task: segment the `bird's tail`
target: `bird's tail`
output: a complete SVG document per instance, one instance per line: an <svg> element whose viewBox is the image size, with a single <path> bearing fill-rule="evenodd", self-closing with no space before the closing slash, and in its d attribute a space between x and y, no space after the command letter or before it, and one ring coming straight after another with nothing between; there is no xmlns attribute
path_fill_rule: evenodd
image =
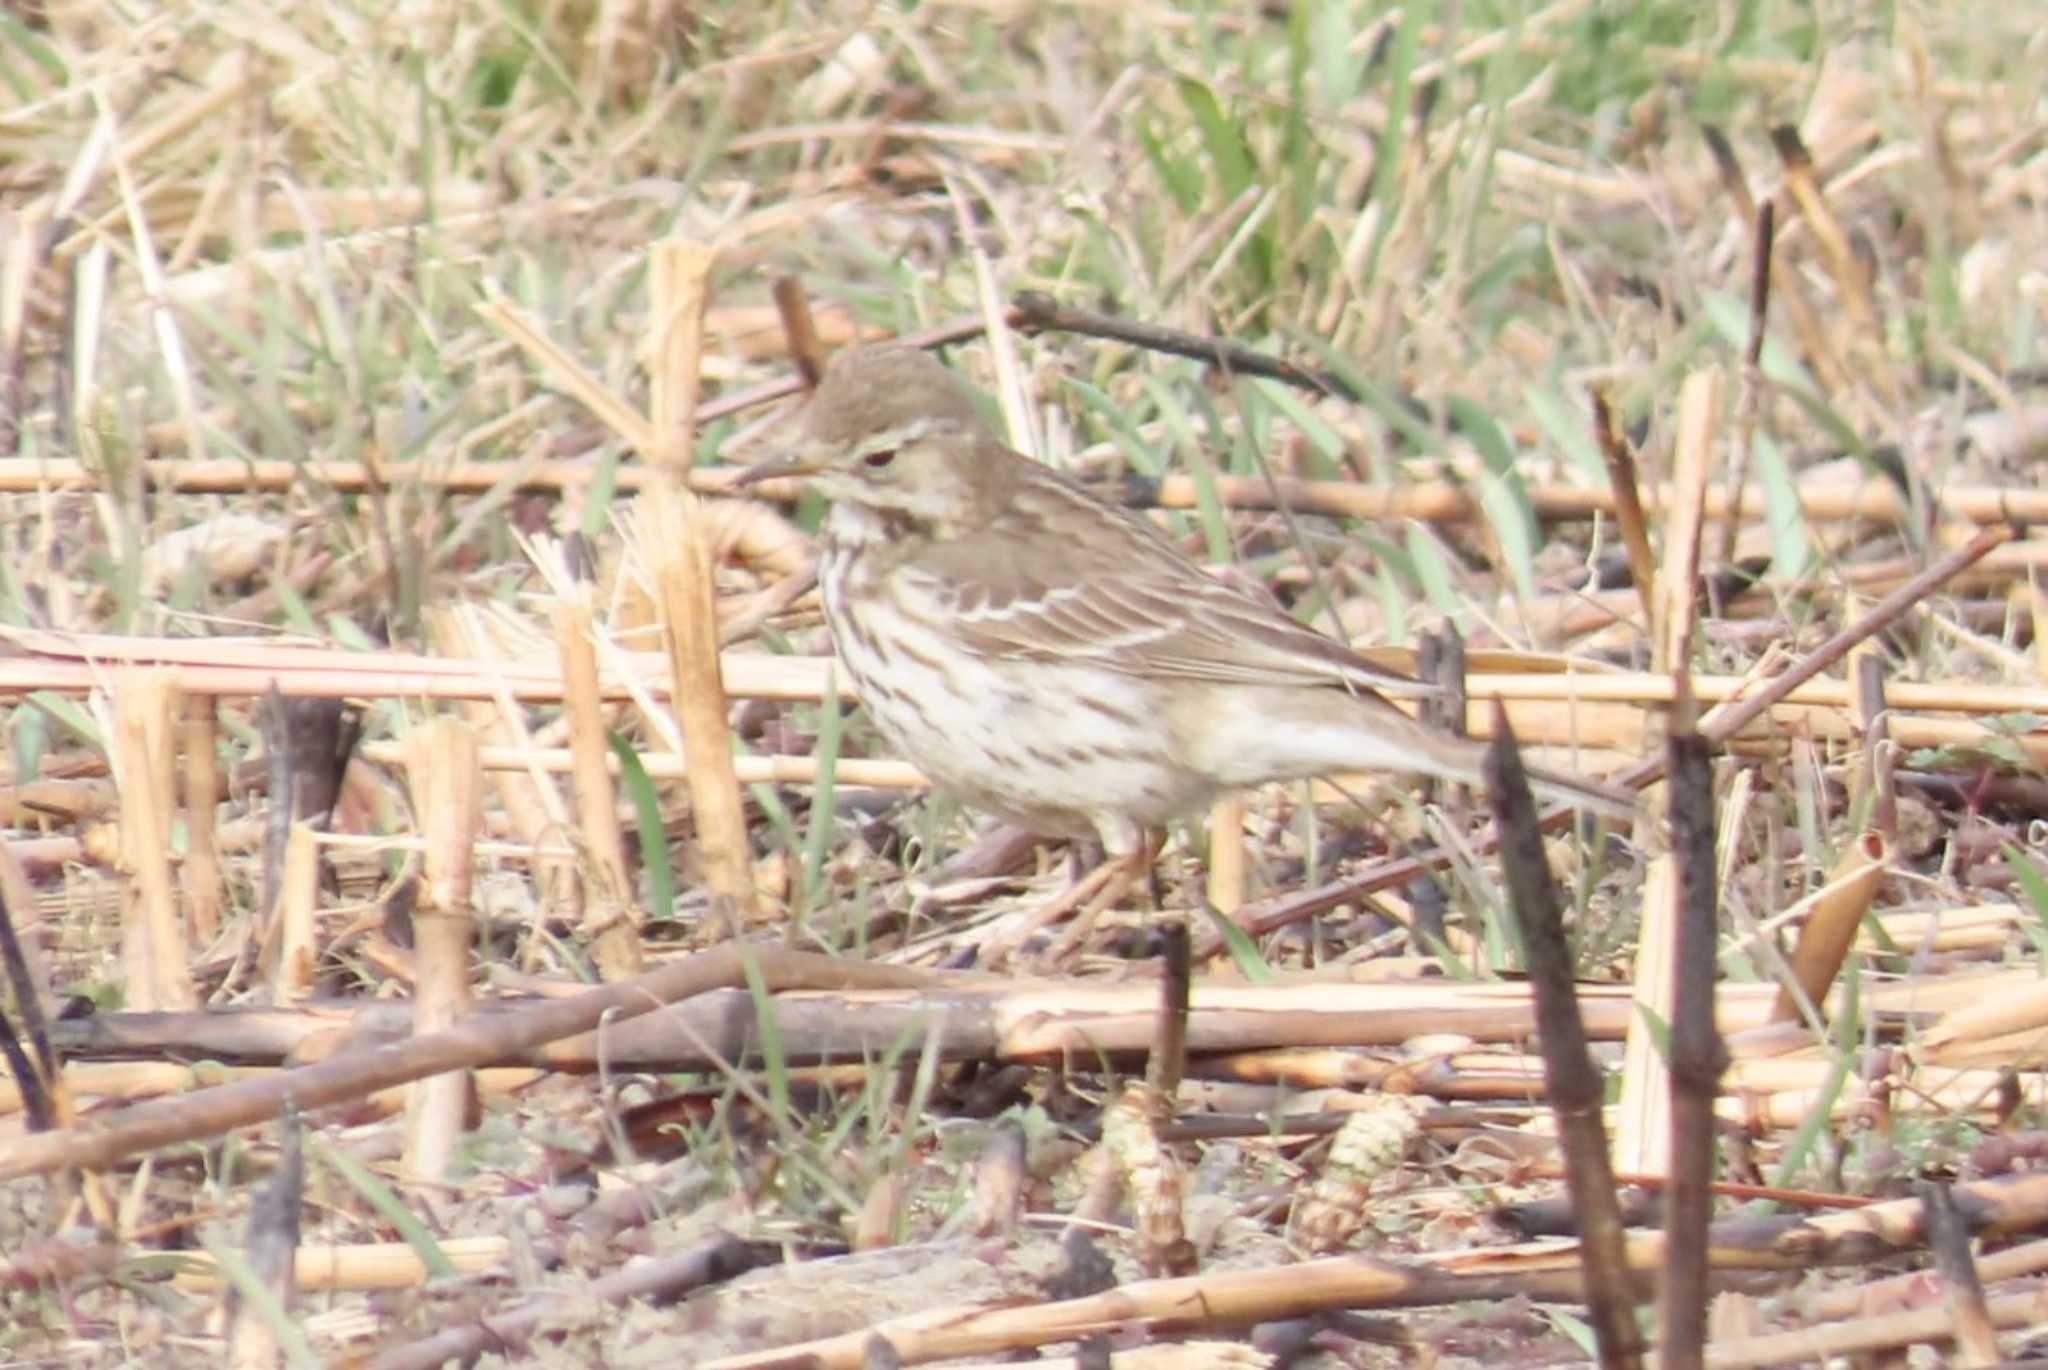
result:
<svg viewBox="0 0 2048 1370"><path fill-rule="evenodd" d="M1642 816L1645 811L1638 794L1627 788L1543 767L1529 766L1526 770L1532 788L1538 797L1615 818L1632 819Z"/></svg>
<svg viewBox="0 0 2048 1370"><path fill-rule="evenodd" d="M1190 766L1225 788L1254 786L1276 780L1306 778L1344 771L1426 774L1465 784L1483 785L1484 744L1424 724L1374 692L1306 691L1297 686L1242 686L1218 697L1178 734ZM1633 818L1643 812L1637 797L1630 790L1565 772L1529 766L1531 786L1540 797L1616 817Z"/></svg>
<svg viewBox="0 0 2048 1370"><path fill-rule="evenodd" d="M1416 771L1475 786L1485 786L1483 767L1487 744L1441 732L1388 707L1382 717L1382 736L1407 753L1406 760ZM1640 797L1631 789L1555 769L1532 765L1524 767L1531 787L1537 798L1620 819L1633 819L1645 813Z"/></svg>

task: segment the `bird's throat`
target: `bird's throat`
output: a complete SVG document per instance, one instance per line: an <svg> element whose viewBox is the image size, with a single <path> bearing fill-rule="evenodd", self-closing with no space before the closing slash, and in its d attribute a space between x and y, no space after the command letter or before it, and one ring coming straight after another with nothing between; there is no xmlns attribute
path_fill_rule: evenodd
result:
<svg viewBox="0 0 2048 1370"><path fill-rule="evenodd" d="M849 501L841 501L832 507L825 529L828 540L842 548L857 549L883 545L900 545L912 539L930 537L933 531L928 521L902 510L860 505Z"/></svg>

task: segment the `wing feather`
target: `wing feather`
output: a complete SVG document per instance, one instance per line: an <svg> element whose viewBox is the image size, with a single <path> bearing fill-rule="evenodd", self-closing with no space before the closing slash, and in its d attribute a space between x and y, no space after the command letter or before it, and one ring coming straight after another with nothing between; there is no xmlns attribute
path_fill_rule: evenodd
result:
<svg viewBox="0 0 2048 1370"><path fill-rule="evenodd" d="M1099 500L1047 468L1004 452L1003 457L1038 468L1020 475L1018 494L1004 512L974 531L970 541L934 539L897 565L897 590L949 614L964 644L993 659L1073 662L1126 673L1235 684L1331 686L1409 696L1434 692L1432 688L1369 662L1335 640L1303 625L1255 589L1209 575L1186 558L1145 520ZM1082 514L1111 522L1103 537L1074 536L1056 564L1044 558L1047 514L1063 522Z"/></svg>

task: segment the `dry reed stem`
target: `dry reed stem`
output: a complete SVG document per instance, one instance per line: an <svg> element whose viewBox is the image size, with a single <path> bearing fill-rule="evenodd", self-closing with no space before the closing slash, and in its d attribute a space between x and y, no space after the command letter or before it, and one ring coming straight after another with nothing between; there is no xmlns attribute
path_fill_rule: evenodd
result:
<svg viewBox="0 0 2048 1370"><path fill-rule="evenodd" d="M860 1370L870 1339L883 1336L907 1365L1069 1340L1105 1328L1137 1329L1155 1337L1198 1328L1232 1327L1342 1308L1399 1307L1515 1296L1583 1302L1587 1294L1580 1276L1578 1243L1547 1241L1476 1251L1433 1253L1397 1262L1357 1254L1169 1279L1140 1280L1085 1297L1018 1306L985 1304L926 1309L846 1334L704 1361L699 1370L759 1370L800 1364L818 1370ZM1868 1261L1874 1253L1910 1249L1922 1240L1916 1199L1803 1218L1723 1221L1709 1232L1714 1270L1803 1271L1819 1265ZM1986 1234L2024 1231L2048 1210L2048 1181L2030 1177L1960 1186ZM1631 1232L1625 1245L1629 1270L1644 1277L1664 1265L1667 1244L1660 1232ZM1944 1311L1934 1334L1946 1328Z"/></svg>
<svg viewBox="0 0 2048 1370"><path fill-rule="evenodd" d="M808 755L779 754L734 757L734 775L745 784L810 784L817 779L816 759ZM835 768L838 784L896 788L921 788L929 783L910 763L884 760L840 761ZM573 748L512 748L484 747L479 755L486 769L524 769L535 766L551 773L573 773L576 761ZM686 757L666 752L639 753L638 759L651 778L659 779L683 779L691 772ZM360 756L387 765L397 758L396 744L374 742L359 749ZM608 776L617 773L618 761L608 751L594 761ZM616 827L616 810L611 820Z"/></svg>
<svg viewBox="0 0 2048 1370"><path fill-rule="evenodd" d="M1947 1339L1952 1333L1952 1315L1946 1306L1895 1312L1748 1337L1718 1340L1707 1348L1704 1363L1708 1370L1751 1370L1756 1367L1825 1362L1862 1353L1871 1353ZM1993 1326L2009 1329L2025 1328L2048 1318L2048 1292L2037 1290L1989 1299L1986 1313ZM2011 1362L2018 1367L2029 1362ZM1914 1277L1924 1282L1925 1274Z"/></svg>
<svg viewBox="0 0 2048 1370"><path fill-rule="evenodd" d="M1884 325L1872 296L1869 274L1818 179L1812 160L1796 129L1782 125L1772 130L1772 140L1781 160L1785 187L1819 247L1823 261L1835 283L1847 317L1845 333L1852 341L1852 354L1867 377L1877 383L1887 405L1897 408L1904 395L1898 377L1885 360L1879 340L1884 336Z"/></svg>
<svg viewBox="0 0 2048 1370"><path fill-rule="evenodd" d="M570 765L580 841L587 854L583 874L584 934L592 940L592 956L605 980L623 979L645 968L639 930L642 917L620 827L598 681L599 672L593 639L593 590L586 581L569 586L554 604L554 621L563 674L563 700L568 729Z"/></svg>
<svg viewBox="0 0 2048 1370"><path fill-rule="evenodd" d="M695 430L703 315L714 251L701 245L673 238L654 245L651 257L652 432L657 445L649 454L665 477L649 491L658 536L653 566L667 638L675 711L690 762L687 772L703 874L716 906L734 932L752 920L755 901L746 818L734 766L718 640L709 546L695 496L686 484Z"/></svg>
<svg viewBox="0 0 2048 1370"><path fill-rule="evenodd" d="M555 341L527 314L492 291L479 312L532 356L557 385L575 397L632 449L649 456L661 449L663 438L657 427L637 413ZM412 483L412 477L396 468L384 467L380 472L382 483L394 488ZM495 488L500 482L495 481L485 488Z"/></svg>
<svg viewBox="0 0 2048 1370"><path fill-rule="evenodd" d="M180 869L180 880L192 942L195 947L208 946L219 933L224 886L215 824L220 792L220 776L217 746L217 699L193 694L187 697L178 735L183 768L182 798L186 832L186 850Z"/></svg>
<svg viewBox="0 0 2048 1370"><path fill-rule="evenodd" d="M211 1061L201 1065L155 1060L147 1061L70 1062L63 1066L59 1080L70 1097L99 1105L143 1099L184 1092L226 1079L246 1078L274 1072L274 1066L228 1067ZM11 1076L0 1079L0 1116L21 1113L25 1098L19 1084Z"/></svg>
<svg viewBox="0 0 2048 1370"><path fill-rule="evenodd" d="M1479 1049L1426 1057L1360 1055L1362 1047L1397 1048L1426 1033L1458 1033L1478 1043L1522 1044L1538 1031L1527 991L1484 992L1425 981L1375 981L1342 986L1287 976L1274 986L1195 984L1188 1028L1198 1079L1403 1091L1442 1098L1529 1103L1543 1098L1539 1066L1530 1058ZM776 1000L770 1009L788 1061L799 1066L877 1052L945 1026L931 1046L944 1059L1049 1065L1082 1057L1134 1063L1157 1045L1158 986L1013 985L999 979L925 976L918 986ZM1825 1092L1834 1062L1809 1045L1794 1055L1737 1063L1715 1111L1732 1126L1759 1130L1792 1124L1826 1106L1843 1123L1867 1118L1881 1101L1889 1109L1984 1118L1998 1105L1999 1072L1917 1066L1896 1054L1881 1079L1853 1078L1832 1094ZM744 991L733 989L625 1026L494 1058L527 1067L579 1072L704 1070L759 1062L756 1018ZM261 1014L109 1015L54 1027L53 1045L67 1055L170 1052L304 1061L337 1031L335 1011L317 1007ZM2023 970L1874 987L1870 1004L1878 1013L1940 1013L2030 978ZM1621 1038L1634 1011L1623 987L1580 987L1587 1034L1602 1041ZM1726 1030L1754 1029L1769 1008L1770 985L1728 986L1716 1020ZM100 1073L82 1076L82 1092L112 1096L199 1085L189 1072L159 1081ZM386 1005L363 1012L357 1025L372 1036L403 1026L404 1005ZM565 984L535 987L552 1000L578 991Z"/></svg>
<svg viewBox="0 0 2048 1370"><path fill-rule="evenodd" d="M1676 977L1675 955L1679 889L1675 859L1667 853L1652 862L1645 880L1631 992L1632 1011L1624 1038L1624 1056L1615 1126L1614 1165L1616 1170L1661 1175L1669 1174L1671 1135L1670 1079L1667 1062L1656 1041L1650 1022L1672 1023Z"/></svg>
<svg viewBox="0 0 2048 1370"><path fill-rule="evenodd" d="M295 1253L295 1281L300 1291L342 1292L416 1288L426 1283L430 1273L417 1248L405 1242L367 1242L343 1245L301 1246ZM438 1237L436 1245L459 1275L477 1275L507 1260L511 1243L505 1236ZM224 1288L225 1281L208 1252L195 1250L172 1279L172 1286L193 1294L209 1294Z"/></svg>
<svg viewBox="0 0 2048 1370"><path fill-rule="evenodd" d="M1690 667L1696 626L1702 531L1721 410L1722 377L1719 367L1708 367L1689 375L1681 388L1673 460L1672 498L1665 508L1663 559L1658 574L1658 635L1653 641L1652 670L1668 672Z"/></svg>
<svg viewBox="0 0 2048 1370"><path fill-rule="evenodd" d="M285 849L278 899L264 938L259 964L268 982L272 1004L289 1005L310 997L314 987L314 971L318 950L316 924L320 869L316 832L309 822L293 822Z"/></svg>
<svg viewBox="0 0 2048 1370"><path fill-rule="evenodd" d="M175 719L181 704L176 680L166 672L144 669L119 672L114 684L111 760L122 801L120 824L124 887L121 954L125 1002L137 1010L177 1011L197 1006L197 995L186 969L186 939L171 867L169 843L175 812Z"/></svg>
<svg viewBox="0 0 2048 1370"><path fill-rule="evenodd" d="M1951 1010L1921 1033L1915 1054L1931 1063L1953 1063L1959 1048L1967 1048L1993 1039L2040 1032L2048 1026L2048 982L2036 981L2005 987Z"/></svg>
<svg viewBox="0 0 2048 1370"><path fill-rule="evenodd" d="M1215 477L1216 497L1227 509L1270 510L1278 499L1297 512L1364 519L1462 523L1484 518L1484 512L1465 484L1428 480L1383 484L1237 476ZM1852 485L1829 485L1801 491L1801 503L1810 521L1820 523L1846 520L1897 525L1911 518L1911 508L1891 482L1875 479ZM1947 516L1980 524L2037 524L2048 514L2048 492L2034 487L1960 486L1943 491L1942 510ZM1526 492L1534 515L1549 521L1584 519L1616 513L1616 497L1611 487L1531 483ZM1706 517L1762 519L1771 513L1764 492L1751 488L1732 495L1723 488L1708 488L1701 509ZM1168 476L1157 482L1154 502L1161 508L1198 508L1197 483L1190 476ZM1666 514L1682 498L1673 487L1646 487L1641 493L1646 515ZM755 488L767 494L795 494L765 481ZM0 489L6 489L7 465L0 461Z"/></svg>
<svg viewBox="0 0 2048 1370"><path fill-rule="evenodd" d="M1247 809L1246 801L1240 794L1216 799L1210 811L1208 827L1207 900L1218 912L1229 914L1242 904L1245 896L1248 867L1244 829Z"/></svg>
<svg viewBox="0 0 2048 1370"><path fill-rule="evenodd" d="M559 664L529 660L504 664L394 652L362 653L244 639L176 640L56 633L0 627L0 637L31 655L0 659L0 689L86 691L102 682L101 662L163 663L187 693L241 696L264 693L273 682L287 697L410 696L428 698L484 698L501 692L519 700L554 701L563 697ZM1639 727L1601 721L1594 704L1659 705L1673 700L1671 680L1653 673L1627 673L1558 656L1565 671L1471 673L1472 733L1486 735L1485 700L1558 701L1575 705L1564 721L1517 708L1511 720L1530 739L1638 749ZM2048 712L2048 687L1979 685L1964 681L1888 683L1894 739L1908 747L1968 745L1983 738L1980 725L1961 720L1901 717L1900 710L1996 714ZM1766 700L1780 729L1814 729L1823 737L1854 737L1854 688L1842 680L1776 679L1761 687L1747 676L1696 676L1694 696L1706 704ZM733 696L813 703L822 697L831 668L828 657L776 657L728 650L721 670ZM606 699L628 699L635 688L661 693L659 655L621 652L602 687ZM779 758L777 776L802 777L801 758ZM1409 652L1373 653L1397 668L1413 659ZM908 783L909 771L893 782L886 771L856 783ZM2023 747L2040 748L2048 738L2022 734L2014 740ZM492 750L502 764L524 764L516 754ZM901 763L848 762L871 767Z"/></svg>
<svg viewBox="0 0 2048 1370"><path fill-rule="evenodd" d="M486 681L496 687L497 700L463 700L462 712L477 737L493 739L500 745L521 753L532 741L522 713L495 673L503 658L469 606L432 606L425 611L423 624L429 641L445 654L482 660L493 668ZM488 768L502 807L518 840L536 847L567 828L569 813L544 767L530 765L518 768ZM566 919L574 919L580 910L581 887L572 864L555 857L538 858L534 872L541 906ZM528 943L528 954L538 951L537 939Z"/></svg>
<svg viewBox="0 0 2048 1370"><path fill-rule="evenodd" d="M471 903L475 839L482 824L481 775L475 731L457 719L435 719L416 726L404 738L408 783L416 821L427 843L413 920L416 967L413 1030L416 1039L449 1029L467 1013L471 998L469 978L474 919ZM452 1070L415 1081L408 1097L403 1172L416 1180L438 1180L446 1173L464 1129L473 1089L467 1070Z"/></svg>
<svg viewBox="0 0 2048 1370"><path fill-rule="evenodd" d="M76 1097L97 1106L140 1101L196 1091L229 1081L262 1078L274 1074L284 1066L225 1066L213 1061L194 1066L172 1061L72 1062L63 1072L64 1085ZM476 1071L480 1095L498 1098L531 1087L548 1072L536 1066L483 1067ZM407 1086L402 1085L368 1094L351 1106L351 1116L361 1119L392 1117L404 1111ZM0 1116L22 1111L20 1092L9 1083L0 1083Z"/></svg>
<svg viewBox="0 0 2048 1370"><path fill-rule="evenodd" d="M1891 855L1880 834L1867 831L1845 844L1825 885L1797 906L1805 915L1799 938L1789 958L1793 986L1781 986L1770 1016L1773 1022L1790 1022L1801 1016L1800 1001L1817 1006L1824 1000L1842 965L1888 869Z"/></svg>
<svg viewBox="0 0 2048 1370"><path fill-rule="evenodd" d="M478 678L497 672L515 699L554 702L562 699L561 672L552 662L533 660L493 663L471 659L276 644L266 639L142 639L94 634L64 634L0 627L0 637L31 656L0 660L0 689L81 690L92 687L96 668L61 670L70 664L130 662L180 668L179 684L190 693L261 695L272 677L286 696L410 695L428 698L486 698L492 687ZM1471 671L1467 688L1475 703L1489 699L1666 705L1675 697L1671 678L1658 673L1618 671L1594 661L1524 653L1511 659L1555 661L1559 670ZM828 656L773 656L730 650L723 654L723 672L735 697L815 703L822 699L832 663ZM1985 713L2048 712L2048 687L1989 685L1966 681L1888 682L1887 700L1892 709ZM1848 712L1855 706L1855 693L1847 681L1807 679L1773 702ZM661 657L652 652L621 652L613 659L620 668L602 685L608 701L630 698L619 676L659 689ZM1723 703L1756 695L1760 687L1749 675L1694 675L1693 695L1704 704ZM1371 656L1396 668L1413 661L1413 652L1377 649ZM1473 653L1479 666L1497 654Z"/></svg>
<svg viewBox="0 0 2048 1370"><path fill-rule="evenodd" d="M152 461L139 474L144 489L190 493L288 492L312 484L356 494L408 485L450 493L483 493L502 490L562 491L585 488L599 472L594 461L542 460L516 465L486 461L368 464L336 460L295 461L210 459ZM1216 498L1229 510L1268 510L1280 499L1296 512L1375 520L1465 523L1486 517L1466 484L1428 480L1383 484L1217 475ZM1876 480L1801 491L1801 502L1808 521L1898 524L1911 517L1911 508L1891 482ZM1942 491L1943 514L1980 525L2048 523L2048 490L2026 486L1959 485ZM75 458L0 458L0 493L30 494L100 488L99 469ZM1617 512L1614 491L1602 486L1531 483L1526 492L1533 514L1546 521L1581 520ZM1763 492L1748 488L1737 499L1721 488L1710 488L1702 510L1708 518L1762 519L1771 512ZM1198 485L1193 477L1174 475L1156 481L1150 502L1170 510L1199 508ZM694 467L687 476L690 489L703 495L731 494L740 466ZM777 479L748 487L749 497L794 500L799 482ZM616 471L617 486L627 492L644 490L657 481L653 472L628 465ZM1649 488L1642 492L1646 515L1666 510L1673 499L1670 489ZM776 395L796 394L796 380L776 384ZM725 406L705 404L702 419Z"/></svg>
<svg viewBox="0 0 2048 1370"><path fill-rule="evenodd" d="M822 378L826 365L826 354L808 297L798 277L784 275L777 278L771 288L776 314L789 358L796 367L799 381L806 392L814 391Z"/></svg>
<svg viewBox="0 0 2048 1370"><path fill-rule="evenodd" d="M740 951L726 947L672 961L630 980L484 1018L473 1014L443 1030L281 1072L102 1114L80 1127L0 1140L0 1181L72 1167L101 1168L134 1154L272 1119L288 1100L308 1111L444 1072L467 1069L591 1030L608 1017L626 1019L712 989L746 985ZM927 983L929 975L768 947L749 952L768 990Z"/></svg>

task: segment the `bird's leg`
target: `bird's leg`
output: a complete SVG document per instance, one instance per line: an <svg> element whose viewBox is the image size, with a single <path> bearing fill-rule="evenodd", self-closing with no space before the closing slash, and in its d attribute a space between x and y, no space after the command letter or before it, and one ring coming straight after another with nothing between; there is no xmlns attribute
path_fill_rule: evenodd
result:
<svg viewBox="0 0 2048 1370"><path fill-rule="evenodd" d="M1120 869L1116 860L1105 860L1081 877L1070 881L1062 891L1039 906L1013 915L1014 922L990 938L984 945L982 965L993 970L1011 956L1015 950L1040 931L1067 916L1078 906L1094 899Z"/></svg>
<svg viewBox="0 0 2048 1370"><path fill-rule="evenodd" d="M1102 911L1124 897L1150 867L1153 848L1142 828L1117 826L1102 833L1105 858L1040 907L1021 915L1018 922L986 943L983 964L992 967L1008 957L1035 934L1081 909L1080 932L1082 936ZM1063 938L1055 953L1065 951L1078 937L1071 932Z"/></svg>
<svg viewBox="0 0 2048 1370"><path fill-rule="evenodd" d="M1156 914L1165 909L1166 901L1159 871L1159 858L1166 843L1167 833L1163 830L1151 830L1146 833L1140 855L1140 872L1144 877L1147 902L1146 912Z"/></svg>
<svg viewBox="0 0 2048 1370"><path fill-rule="evenodd" d="M1164 839L1164 833L1143 832L1135 850L1120 856L1109 856L1090 875L1090 880L1101 876L1101 886L1082 908L1047 956L1049 963L1058 964L1074 951L1088 936L1103 912L1112 907L1134 888L1143 886L1149 913L1158 913L1163 902L1157 876L1156 859Z"/></svg>

